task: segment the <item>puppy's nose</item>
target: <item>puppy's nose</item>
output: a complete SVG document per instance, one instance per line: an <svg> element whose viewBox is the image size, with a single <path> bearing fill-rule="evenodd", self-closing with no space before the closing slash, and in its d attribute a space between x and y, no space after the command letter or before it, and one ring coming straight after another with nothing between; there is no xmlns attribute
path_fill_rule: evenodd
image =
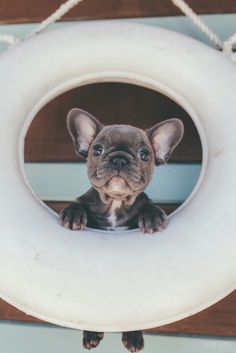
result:
<svg viewBox="0 0 236 353"><path fill-rule="evenodd" d="M117 155L111 158L111 163L116 167L120 169L121 168L128 164L129 161L128 160L125 156Z"/></svg>

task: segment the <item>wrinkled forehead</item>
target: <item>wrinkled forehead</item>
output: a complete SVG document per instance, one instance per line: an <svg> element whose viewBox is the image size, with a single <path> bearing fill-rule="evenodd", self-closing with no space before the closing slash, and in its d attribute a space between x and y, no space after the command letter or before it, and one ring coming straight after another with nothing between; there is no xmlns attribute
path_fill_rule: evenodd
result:
<svg viewBox="0 0 236 353"><path fill-rule="evenodd" d="M133 148L137 147L137 148L143 145L149 145L149 141L145 132L142 130L138 128L132 126L126 125L113 125L111 126L105 126L97 136L96 141L97 142L104 144L106 146L113 144L111 145L117 145L117 146L125 144L125 145L130 144L131 140L132 142L132 146Z"/></svg>

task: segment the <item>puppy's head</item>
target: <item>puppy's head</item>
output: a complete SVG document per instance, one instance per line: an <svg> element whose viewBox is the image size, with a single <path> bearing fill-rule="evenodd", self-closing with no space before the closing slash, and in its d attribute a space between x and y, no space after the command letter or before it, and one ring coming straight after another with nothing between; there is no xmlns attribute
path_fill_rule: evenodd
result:
<svg viewBox="0 0 236 353"><path fill-rule="evenodd" d="M166 163L169 158L172 151L182 139L184 129L182 122L178 119L171 119L160 123L145 131L135 127L127 125L112 125L104 126L94 117L85 111L75 108L70 111L67 118L68 128L74 142L77 154L87 159L88 175L93 186L99 193L103 201L107 202L111 199L125 200L127 204L132 204L136 198L146 187L150 181L154 170L154 166Z"/></svg>

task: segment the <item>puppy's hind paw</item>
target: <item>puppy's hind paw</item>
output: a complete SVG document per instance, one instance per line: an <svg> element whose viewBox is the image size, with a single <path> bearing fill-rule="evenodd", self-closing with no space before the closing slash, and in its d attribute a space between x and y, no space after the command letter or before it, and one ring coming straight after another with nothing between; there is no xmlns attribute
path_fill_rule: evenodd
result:
<svg viewBox="0 0 236 353"><path fill-rule="evenodd" d="M100 342L103 338L104 334L103 332L97 332L87 331L83 331L83 347L87 349L91 349L97 347Z"/></svg>
<svg viewBox="0 0 236 353"><path fill-rule="evenodd" d="M122 337L122 341L125 347L131 352L138 352L144 348L144 341L142 331L132 331L128 332L123 332Z"/></svg>

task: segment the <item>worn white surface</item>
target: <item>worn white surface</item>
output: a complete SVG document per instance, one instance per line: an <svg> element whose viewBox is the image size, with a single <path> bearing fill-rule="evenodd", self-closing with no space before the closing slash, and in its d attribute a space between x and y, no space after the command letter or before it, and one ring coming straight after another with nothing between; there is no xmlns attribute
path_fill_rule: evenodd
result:
<svg viewBox="0 0 236 353"><path fill-rule="evenodd" d="M235 289L236 249L235 227L236 223L235 194L236 169L234 164L236 141L232 132L236 129L236 103L235 98L236 74L234 65L221 54L196 41L166 30L116 22L99 22L76 25L43 34L16 47L0 58L0 73L1 121L0 140L5 148L0 149L1 172L0 177L1 198L0 209L0 289L1 297L26 312L59 325L92 330L117 331L153 327L183 318L207 307ZM203 168L197 190L184 208L172 217L166 230L161 235L145 236L138 231L119 233L86 231L70 232L59 226L54 215L41 205L28 190L23 177L23 138L28 126L38 110L51 99L70 88L91 82L102 82L110 80L135 83L163 92L183 106L193 118L201 136L204 149ZM20 160L18 160L19 142L19 132L23 125L20 141Z"/></svg>

